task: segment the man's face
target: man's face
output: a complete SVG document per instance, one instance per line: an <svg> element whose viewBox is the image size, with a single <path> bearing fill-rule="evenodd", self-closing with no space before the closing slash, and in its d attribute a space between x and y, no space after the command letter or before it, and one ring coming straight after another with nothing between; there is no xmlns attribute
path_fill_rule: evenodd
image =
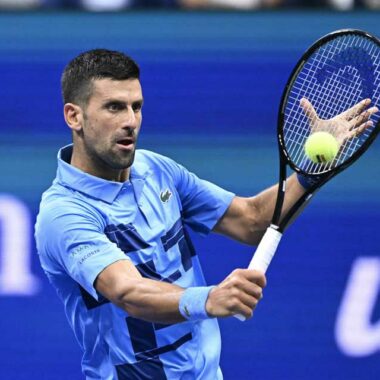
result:
<svg viewBox="0 0 380 380"><path fill-rule="evenodd" d="M130 167L133 163L137 139L142 120L142 109L143 99L141 86L138 79L131 79L118 81L107 79L94 80L92 94L84 111L84 120L82 133L83 148L86 153L88 161L92 164L95 171L103 171L107 168L113 170L122 170Z"/></svg>

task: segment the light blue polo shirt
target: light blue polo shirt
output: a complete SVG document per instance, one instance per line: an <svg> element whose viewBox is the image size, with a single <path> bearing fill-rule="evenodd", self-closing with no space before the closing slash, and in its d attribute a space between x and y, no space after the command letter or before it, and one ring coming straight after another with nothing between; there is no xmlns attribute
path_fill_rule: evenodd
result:
<svg viewBox="0 0 380 380"><path fill-rule="evenodd" d="M131 260L143 277L173 283L184 288L192 286L204 286L205 282L196 253L186 230L187 226L202 234L210 232L229 206L234 195L206 181L201 180L171 159L145 150L137 150L129 181L123 183L113 182L89 175L70 165L72 146L67 146L59 151L57 176L50 188L43 194L35 232L37 247L42 267L63 302L68 320L83 351L82 369L87 379L117 380L135 380L194 379L211 380L222 379L219 363L221 346L219 328L216 319L167 325L151 323L132 317L97 293L93 285L99 273L109 265L119 260Z"/></svg>

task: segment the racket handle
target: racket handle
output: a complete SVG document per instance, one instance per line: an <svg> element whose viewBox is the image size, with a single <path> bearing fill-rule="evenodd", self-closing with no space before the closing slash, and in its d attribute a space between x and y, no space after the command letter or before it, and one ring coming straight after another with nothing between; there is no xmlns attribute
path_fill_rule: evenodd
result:
<svg viewBox="0 0 380 380"><path fill-rule="evenodd" d="M248 269L254 269L266 273L267 270L276 251L282 236L282 233L280 232L272 226L268 227L255 252L249 264Z"/></svg>
<svg viewBox="0 0 380 380"><path fill-rule="evenodd" d="M254 269L266 273L267 269L268 268L275 253L282 236L282 233L277 230L272 224L270 227L268 227L255 252L249 264L248 269ZM233 316L241 321L245 321L246 319L242 314L237 314Z"/></svg>

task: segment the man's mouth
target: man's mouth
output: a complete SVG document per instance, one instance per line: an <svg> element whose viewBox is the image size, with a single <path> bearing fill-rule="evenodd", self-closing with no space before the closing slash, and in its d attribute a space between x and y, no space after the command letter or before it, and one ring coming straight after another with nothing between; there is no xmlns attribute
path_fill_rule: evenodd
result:
<svg viewBox="0 0 380 380"><path fill-rule="evenodd" d="M122 139L116 141L118 142L116 142L118 146L124 149L129 149L133 148L134 144L135 144L135 140L132 138L126 138Z"/></svg>

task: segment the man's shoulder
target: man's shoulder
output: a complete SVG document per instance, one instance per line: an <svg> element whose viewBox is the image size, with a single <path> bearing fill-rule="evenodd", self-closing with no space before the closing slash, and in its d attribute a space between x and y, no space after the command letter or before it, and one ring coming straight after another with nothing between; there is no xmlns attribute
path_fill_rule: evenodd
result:
<svg viewBox="0 0 380 380"><path fill-rule="evenodd" d="M49 222L58 217L71 214L80 215L85 215L94 211L94 207L89 204L84 198L83 200L79 193L72 190L55 181L50 188L47 189L43 194L40 204L40 208L38 218Z"/></svg>
<svg viewBox="0 0 380 380"><path fill-rule="evenodd" d="M40 208L47 206L49 206L49 209L55 207L60 204L65 204L70 197L71 193L70 189L65 187L61 185L55 180L51 186L46 190L43 192L40 204Z"/></svg>

